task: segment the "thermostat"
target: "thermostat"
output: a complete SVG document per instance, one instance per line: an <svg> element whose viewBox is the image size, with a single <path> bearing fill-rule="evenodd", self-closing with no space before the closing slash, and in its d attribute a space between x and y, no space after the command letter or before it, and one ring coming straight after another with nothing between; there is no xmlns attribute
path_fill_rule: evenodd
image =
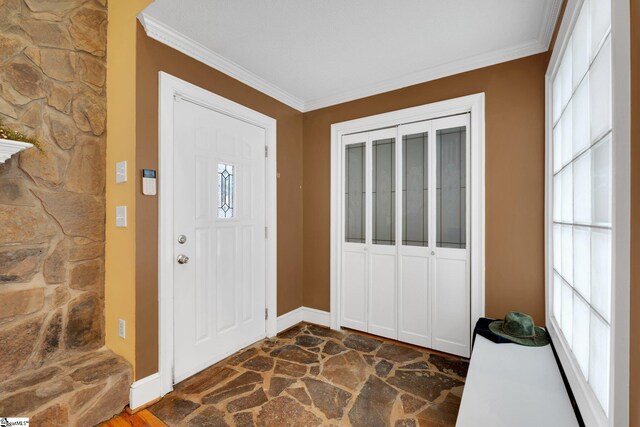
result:
<svg viewBox="0 0 640 427"><path fill-rule="evenodd" d="M142 169L142 191L144 195L157 195L156 184L156 171L149 169Z"/></svg>

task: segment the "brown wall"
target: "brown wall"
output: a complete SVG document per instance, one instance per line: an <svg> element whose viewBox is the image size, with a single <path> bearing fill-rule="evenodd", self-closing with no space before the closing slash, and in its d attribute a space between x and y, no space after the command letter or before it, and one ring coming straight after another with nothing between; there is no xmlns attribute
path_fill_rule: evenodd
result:
<svg viewBox="0 0 640 427"><path fill-rule="evenodd" d="M630 426L640 427L640 0L631 0L631 129L631 260L630 307L631 311L630 328L631 335L630 344Z"/></svg>
<svg viewBox="0 0 640 427"><path fill-rule="evenodd" d="M532 314L538 324L544 324L544 79L549 56L545 53L481 69L310 112L304 114L304 138L303 165L304 177L303 254L304 258L303 305L329 311L330 299L329 285L330 265L330 124L481 92L486 94L486 315L500 318L509 310L519 310Z"/></svg>
<svg viewBox="0 0 640 427"><path fill-rule="evenodd" d="M137 41L137 93L136 162L138 169L147 168L158 169L157 159L158 119L158 72L163 71L260 112L277 120L277 166L280 177L278 181L278 266L278 316L301 306L302 302L302 113L205 65L147 37L142 27L138 24ZM157 197L142 196L139 191L136 202L137 243L136 260L136 378L142 378L157 371L158 338L157 307ZM141 181L141 171L136 170L137 180Z"/></svg>

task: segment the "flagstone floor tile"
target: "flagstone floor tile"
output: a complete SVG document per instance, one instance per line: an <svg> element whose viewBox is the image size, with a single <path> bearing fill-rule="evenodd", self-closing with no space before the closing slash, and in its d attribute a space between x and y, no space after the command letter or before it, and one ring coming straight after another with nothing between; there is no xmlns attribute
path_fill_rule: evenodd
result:
<svg viewBox="0 0 640 427"><path fill-rule="evenodd" d="M469 360L353 331L334 331L320 326L303 323L283 332L273 339L260 341L177 385L175 390L148 410L170 426L288 427L339 426L373 427L416 426L455 426Z"/></svg>

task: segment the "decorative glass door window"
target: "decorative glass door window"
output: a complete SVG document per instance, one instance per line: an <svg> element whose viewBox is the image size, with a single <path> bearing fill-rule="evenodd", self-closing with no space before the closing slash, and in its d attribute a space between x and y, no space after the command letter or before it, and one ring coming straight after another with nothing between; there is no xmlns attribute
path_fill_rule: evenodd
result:
<svg viewBox="0 0 640 427"><path fill-rule="evenodd" d="M218 200L217 204L218 218L232 218L234 215L235 202L234 198L235 182L234 166L232 165L219 163L218 166L218 180L217 184L218 188Z"/></svg>
<svg viewBox="0 0 640 427"><path fill-rule="evenodd" d="M612 282L612 162L611 35L610 2L605 0L587 0L582 6L557 70L552 77L552 104L551 163L548 172L552 184L551 211L552 226L547 237L551 243L552 276L549 295L554 329L559 330L583 378L597 399L605 415L609 414L611 312Z"/></svg>

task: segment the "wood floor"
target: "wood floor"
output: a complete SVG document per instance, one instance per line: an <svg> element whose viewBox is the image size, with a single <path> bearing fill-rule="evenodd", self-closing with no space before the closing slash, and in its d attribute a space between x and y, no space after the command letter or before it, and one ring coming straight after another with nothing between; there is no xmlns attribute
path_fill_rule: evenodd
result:
<svg viewBox="0 0 640 427"><path fill-rule="evenodd" d="M116 417L102 424L102 427L166 427L166 424L159 419L146 409L131 415L125 411Z"/></svg>

